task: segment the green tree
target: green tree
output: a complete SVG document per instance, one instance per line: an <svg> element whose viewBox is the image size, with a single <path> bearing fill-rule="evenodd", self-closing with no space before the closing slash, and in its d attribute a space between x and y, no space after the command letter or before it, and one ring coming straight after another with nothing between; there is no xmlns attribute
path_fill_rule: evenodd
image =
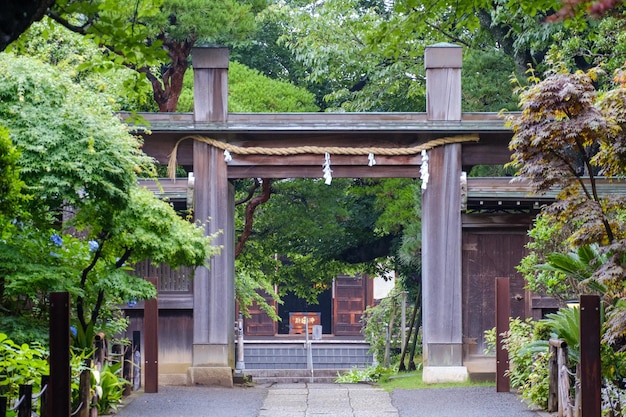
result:
<svg viewBox="0 0 626 417"><path fill-rule="evenodd" d="M315 103L315 97L305 89L284 81L270 78L253 69L232 60L229 64L229 97L228 104L230 112L314 112L319 110ZM184 85L179 104L179 111L193 111L193 72L189 71L185 76Z"/></svg>
<svg viewBox="0 0 626 417"><path fill-rule="evenodd" d="M45 17L39 22L34 23L24 35L10 46L9 51L17 55L22 55L36 58L55 67L70 76L73 81L90 90L102 95L106 96L113 110L139 111L148 109L153 110L158 109L152 98L152 86L145 76L125 66L106 60L106 55L100 47L89 37L73 32L49 18Z"/></svg>
<svg viewBox="0 0 626 417"><path fill-rule="evenodd" d="M204 229L179 217L169 205L137 185L137 174L149 175L153 171L152 160L142 153L140 140L128 133L126 128L112 112L106 99L72 82L67 75L34 59L0 53L0 117L9 130L10 139L20 154L16 162L28 199L12 223L11 233L0 242L0 283L3 320L17 323L24 320L45 318L47 310L47 293L51 291L69 291L73 294L79 346L89 347L94 330L105 326L107 320L115 318L116 305L134 298L140 299L154 296L155 290L146 282L129 274L125 265L149 258L172 265L202 265L217 249L210 245L212 236L204 236Z"/></svg>
<svg viewBox="0 0 626 417"><path fill-rule="evenodd" d="M9 137L8 130L4 127L0 125L0 172L2 172L2 176L0 176L0 239L3 238L5 229L11 220L15 218L18 214L22 198L21 191L23 184L19 177L19 170L17 164L19 154L17 150L13 145ZM2 290L0 287L0 294Z"/></svg>
<svg viewBox="0 0 626 417"><path fill-rule="evenodd" d="M95 3L76 0L58 0L48 13L50 17L71 30L89 36L100 46L105 47L111 60L120 63L145 75L152 85L154 99L160 111L167 112L175 111L183 83L184 75L188 67L191 50L196 44L235 42L241 40L254 26L252 5L234 0L154 0L138 3L126 3L115 0L103 0Z"/></svg>
<svg viewBox="0 0 626 417"><path fill-rule="evenodd" d="M337 275L347 273L382 273L390 269L399 270L402 263L414 262L419 256L419 239L403 239L403 231L407 224L418 222L419 214L415 210L419 187L414 181L402 179L392 180L335 179L329 187L320 180L291 179L272 182L270 199L256 210L252 233L238 259L244 265L249 265L246 270L259 270L284 292L288 290L315 303L316 295L329 286ZM238 230L243 228L242 217L238 217ZM404 258L398 254L401 247L405 248ZM414 266L413 271L420 269Z"/></svg>

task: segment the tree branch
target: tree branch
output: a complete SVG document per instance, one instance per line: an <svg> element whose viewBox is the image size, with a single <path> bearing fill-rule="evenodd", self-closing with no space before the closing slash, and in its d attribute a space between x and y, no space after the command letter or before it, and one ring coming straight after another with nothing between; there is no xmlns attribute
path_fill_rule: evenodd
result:
<svg viewBox="0 0 626 417"><path fill-rule="evenodd" d="M260 205L268 201L271 195L271 179L262 179L262 194L250 200L246 208L244 224L244 228L241 235L239 236L235 250L235 258L242 252L244 246L252 231L255 210Z"/></svg>
<svg viewBox="0 0 626 417"><path fill-rule="evenodd" d="M124 253L116 262L115 267L117 268L121 268L124 264L130 257L132 253L132 250L127 248Z"/></svg>
<svg viewBox="0 0 626 417"><path fill-rule="evenodd" d="M99 315L100 310L102 306L104 299L104 290L99 290L97 300L95 305L92 311L91 318L91 323L96 323L96 321Z"/></svg>
<svg viewBox="0 0 626 417"><path fill-rule="evenodd" d="M255 178L254 181L253 185L252 185L248 188L248 192L247 196L235 202L235 206L240 205L246 203L252 199L253 198L256 191L260 186L261 185L258 179Z"/></svg>
<svg viewBox="0 0 626 417"><path fill-rule="evenodd" d="M91 26L93 22L89 20L84 24L80 26L75 25L71 24L68 20L62 17L57 13L48 10L47 16L67 29L73 32L77 33L81 35L86 35L88 30Z"/></svg>

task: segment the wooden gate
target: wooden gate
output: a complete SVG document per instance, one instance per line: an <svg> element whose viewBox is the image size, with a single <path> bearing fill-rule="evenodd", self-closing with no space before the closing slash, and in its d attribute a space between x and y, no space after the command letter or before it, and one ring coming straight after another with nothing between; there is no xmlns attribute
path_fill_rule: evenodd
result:
<svg viewBox="0 0 626 417"><path fill-rule="evenodd" d="M511 316L525 318L527 297L523 277L515 269L525 252L524 246L528 240L525 230L472 230L463 232L463 331L466 347L466 353L482 355L486 346L484 342L484 331L495 327L495 277L510 277L510 298Z"/></svg>

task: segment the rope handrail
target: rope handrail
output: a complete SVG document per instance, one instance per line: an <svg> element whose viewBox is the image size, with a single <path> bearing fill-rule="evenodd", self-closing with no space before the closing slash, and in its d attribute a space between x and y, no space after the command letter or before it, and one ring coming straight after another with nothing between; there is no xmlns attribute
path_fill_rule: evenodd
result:
<svg viewBox="0 0 626 417"><path fill-rule="evenodd" d="M16 402L14 406L9 409L11 411L16 411L22 403L26 398L26 395L22 395L22 397L17 401Z"/></svg>
<svg viewBox="0 0 626 417"><path fill-rule="evenodd" d="M361 148L330 146L329 147L317 146L271 147L242 147L204 136L200 135L191 135L183 137L177 141L170 155L168 163L168 174L170 178L174 178L177 159L176 157L179 144L184 141L190 139L205 143L232 154L245 155L257 155L284 156L304 154L320 154L351 155L355 156L373 154L387 156L401 156L414 155L441 145L457 143L472 142L477 142L480 138L475 134L469 135L461 135L445 137L434 139L420 145L402 148L378 147L365 147Z"/></svg>
<svg viewBox="0 0 626 417"><path fill-rule="evenodd" d="M37 399L43 395L47 389L48 388L48 384L45 384L41 389L39 393L32 396L33 401L34 400Z"/></svg>
<svg viewBox="0 0 626 417"><path fill-rule="evenodd" d="M78 413L81 409L84 403L84 402L81 401L81 402L78 406L75 411L71 412L70 416L74 416L78 414Z"/></svg>

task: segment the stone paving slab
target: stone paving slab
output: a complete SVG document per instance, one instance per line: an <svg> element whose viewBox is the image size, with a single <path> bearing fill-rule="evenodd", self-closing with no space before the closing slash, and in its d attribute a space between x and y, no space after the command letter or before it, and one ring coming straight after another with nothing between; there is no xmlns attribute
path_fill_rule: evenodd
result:
<svg viewBox="0 0 626 417"><path fill-rule="evenodd" d="M303 383L299 384L274 384L268 389L268 393L258 417L399 417L398 412L392 404L389 394L383 390L364 384L334 384ZM288 410L280 401L291 397L288 392L292 391L302 392L303 390L307 392L305 398L298 396L304 409L297 407ZM290 415L288 411L294 411Z"/></svg>

